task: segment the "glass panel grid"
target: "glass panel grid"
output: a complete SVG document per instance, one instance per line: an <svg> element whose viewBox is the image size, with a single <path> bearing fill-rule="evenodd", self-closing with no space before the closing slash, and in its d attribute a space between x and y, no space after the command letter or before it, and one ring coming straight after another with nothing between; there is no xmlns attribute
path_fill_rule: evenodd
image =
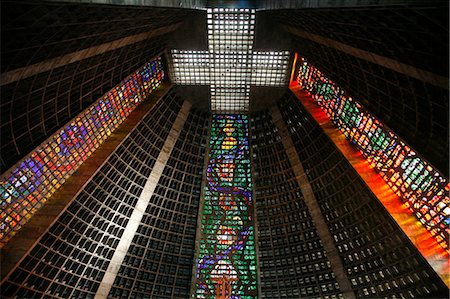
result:
<svg viewBox="0 0 450 299"><path fill-rule="evenodd" d="M212 110L218 112L232 112L247 111L249 104L249 89L251 74L250 67L254 35L255 19L255 10L249 9L228 9L216 8L207 10L209 54L210 61L212 62L211 74L211 78L213 82L211 88L211 102Z"/></svg>
<svg viewBox="0 0 450 299"><path fill-rule="evenodd" d="M4 245L28 220L37 210L93 152L146 97L151 92L159 86L164 75L161 59L157 58L142 67L89 107L72 121L27 156L15 168L3 175L0 184L1 197L0 232L0 246Z"/></svg>
<svg viewBox="0 0 450 299"><path fill-rule="evenodd" d="M207 10L208 52L200 51L188 51L172 50L172 66L173 74L172 79L175 84L195 84L211 86L211 108L214 113L241 113L249 110L250 85L265 86L285 86L287 82L287 68L289 57L289 52L253 52L253 48L255 28L255 9L249 9L215 8ZM209 67L209 76L207 75Z"/></svg>
<svg viewBox="0 0 450 299"><path fill-rule="evenodd" d="M450 200L448 194L450 187L448 180L431 165L420 157L417 153L406 144L393 132L367 111L336 84L326 77L323 73L307 62L304 58L300 58L299 71L297 81L313 98L327 115L352 143L356 145L371 166L375 168L394 192L403 200L406 205L426 228L430 231L437 241L444 249L449 250Z"/></svg>
<svg viewBox="0 0 450 299"><path fill-rule="evenodd" d="M173 74L172 79L175 84L192 85L210 85L209 67L209 56L207 51L190 51L172 50L172 66L171 71Z"/></svg>
<svg viewBox="0 0 450 299"><path fill-rule="evenodd" d="M287 74L289 58L290 56L288 51L281 52L255 52L252 57L252 77L251 84L258 86L285 86L287 83Z"/></svg>
<svg viewBox="0 0 450 299"><path fill-rule="evenodd" d="M207 183L204 189L204 201L199 254L197 258L197 266L195 298L240 298L244 299L257 298L256 275L256 259L253 220L253 206L251 168L248 135L248 115L214 114L212 119L210 143L209 163L207 167Z"/></svg>

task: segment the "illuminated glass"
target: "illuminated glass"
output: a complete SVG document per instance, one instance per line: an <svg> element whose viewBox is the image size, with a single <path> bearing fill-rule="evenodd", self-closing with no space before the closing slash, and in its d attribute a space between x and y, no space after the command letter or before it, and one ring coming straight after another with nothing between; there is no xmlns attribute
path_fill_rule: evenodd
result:
<svg viewBox="0 0 450 299"><path fill-rule="evenodd" d="M207 51L190 51L172 50L172 58L173 76L172 81L178 84L189 85L210 85L211 81L209 71L209 55Z"/></svg>
<svg viewBox="0 0 450 299"><path fill-rule="evenodd" d="M207 11L208 51L190 51L172 50L172 81L177 84L211 85L211 108L214 113L241 113L249 110L250 86L285 86L287 82L287 72L289 57L289 51L277 52L253 52L253 47L255 28L255 10L251 9L214 8Z"/></svg>
<svg viewBox="0 0 450 299"><path fill-rule="evenodd" d="M128 77L89 107L63 128L48 139L9 171L5 172L0 181L1 201L0 243L2 247L8 239L27 222L34 213L93 152L146 97L150 93L159 86L164 75L161 59L157 58L144 66Z"/></svg>
<svg viewBox="0 0 450 299"><path fill-rule="evenodd" d="M303 58L301 58L299 67L298 82L313 98L333 122L360 151L368 161L379 173L390 187L404 202L411 211L416 215L419 220L432 234L443 248L448 249L450 217L449 196L450 185L447 179L432 166L422 158L393 132L385 126L338 86Z"/></svg>
<svg viewBox="0 0 450 299"><path fill-rule="evenodd" d="M257 86L284 86L286 83L286 77L288 66L289 52L263 52L257 51L252 56L252 69L251 84Z"/></svg>
<svg viewBox="0 0 450 299"><path fill-rule="evenodd" d="M251 169L248 139L248 115L214 114L211 127L209 162L207 169L207 183L204 190L204 202L202 220L202 233L197 263L195 298L239 298L244 299L257 298L256 259L253 220L253 206Z"/></svg>

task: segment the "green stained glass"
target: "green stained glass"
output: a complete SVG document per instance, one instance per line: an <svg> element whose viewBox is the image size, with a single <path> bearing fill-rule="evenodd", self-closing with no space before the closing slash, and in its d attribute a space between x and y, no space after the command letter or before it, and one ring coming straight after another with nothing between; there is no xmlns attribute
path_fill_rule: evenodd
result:
<svg viewBox="0 0 450 299"><path fill-rule="evenodd" d="M248 115L232 115L214 114L211 126L209 163L207 169L207 183L204 190L204 212L202 216L202 233L197 261L195 298L215 298L250 299L257 298L256 275L256 259L253 223L253 205L250 156L248 140Z"/></svg>

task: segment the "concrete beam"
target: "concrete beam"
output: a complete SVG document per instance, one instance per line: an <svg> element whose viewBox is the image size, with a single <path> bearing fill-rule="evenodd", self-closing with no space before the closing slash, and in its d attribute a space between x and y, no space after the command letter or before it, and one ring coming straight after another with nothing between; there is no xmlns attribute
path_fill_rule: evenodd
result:
<svg viewBox="0 0 450 299"><path fill-rule="evenodd" d="M364 50L342 43L332 39L298 29L292 26L283 25L283 28L288 32L292 34L326 46L367 61L405 75L442 88L449 89L449 78L432 73L398 61L393 59L389 58Z"/></svg>
<svg viewBox="0 0 450 299"><path fill-rule="evenodd" d="M124 232L114 253L104 276L95 296L96 299L107 298L117 275L143 217L150 200L155 190L175 144L187 118L192 104L186 100L183 104L179 113L160 152L141 194L131 215Z"/></svg>
<svg viewBox="0 0 450 299"><path fill-rule="evenodd" d="M37 63L0 74L0 86L24 79L35 75L44 72L76 62L117 49L145 40L171 32L176 30L182 23L177 23L175 24L158 28L147 32L134 35L119 39L96 46L91 47L53 58Z"/></svg>
<svg viewBox="0 0 450 299"><path fill-rule="evenodd" d="M307 177L287 128L285 125L282 115L277 106L273 106L270 110L273 121L277 128L287 155L293 169L297 182L300 187L304 200L323 246L326 252L326 254L331 264L331 268L336 277L336 280L345 298L352 299L356 298L349 280L347 276L338 252L321 211L318 203Z"/></svg>
<svg viewBox="0 0 450 299"><path fill-rule="evenodd" d="M81 164L77 171L70 176L57 192L55 192L42 207L34 215L8 242L1 250L1 280L4 281L50 227L83 187L101 166L122 141L143 118L163 95L171 88L171 84L166 84L162 87L155 91L129 115L127 119L123 122L85 162Z"/></svg>

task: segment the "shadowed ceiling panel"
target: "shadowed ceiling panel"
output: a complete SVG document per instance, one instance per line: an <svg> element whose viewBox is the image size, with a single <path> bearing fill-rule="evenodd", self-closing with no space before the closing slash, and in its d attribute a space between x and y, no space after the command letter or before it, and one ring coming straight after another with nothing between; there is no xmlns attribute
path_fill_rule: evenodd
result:
<svg viewBox="0 0 450 299"><path fill-rule="evenodd" d="M3 172L94 101L139 67L164 51L175 27L169 27L181 22L193 11L173 8L162 8L101 5L37 1L3 1L1 5L2 13L1 39L2 43L1 63L2 79L9 78L13 70L23 69L28 75L3 81L0 91L2 95L0 122L1 138L0 170Z"/></svg>
<svg viewBox="0 0 450 299"><path fill-rule="evenodd" d="M351 46L378 54L418 68L444 76L448 76L448 16L449 12L448 1L430 1L427 6L372 7L292 10L283 10L270 12L278 22L291 25L301 30L316 34Z"/></svg>
<svg viewBox="0 0 450 299"><path fill-rule="evenodd" d="M33 64L44 60L101 44L129 36L150 31L157 28L180 22L189 11L187 10L159 8L80 4L58 3L35 1L7 1L2 4L1 38L2 58L1 71L3 72Z"/></svg>

